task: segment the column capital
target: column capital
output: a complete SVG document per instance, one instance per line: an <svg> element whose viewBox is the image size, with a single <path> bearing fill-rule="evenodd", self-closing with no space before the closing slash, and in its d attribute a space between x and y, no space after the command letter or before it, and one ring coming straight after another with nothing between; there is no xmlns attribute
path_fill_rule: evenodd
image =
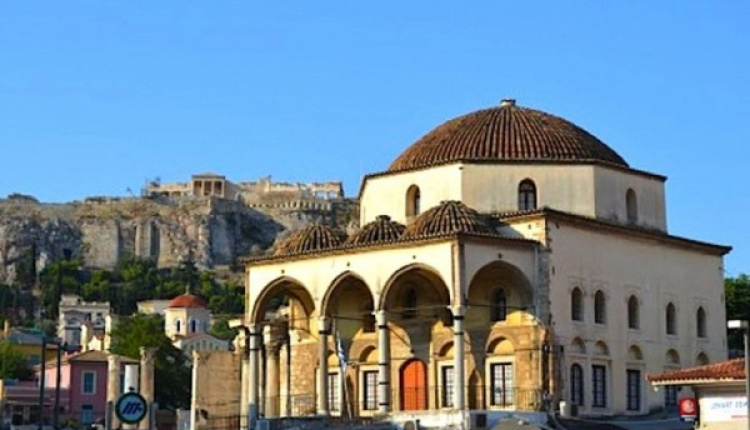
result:
<svg viewBox="0 0 750 430"><path fill-rule="evenodd" d="M388 320L387 316L387 312L384 310L379 310L372 312L375 317L376 321L376 325L380 326L384 326L387 325Z"/></svg>
<svg viewBox="0 0 750 430"><path fill-rule="evenodd" d="M464 317L466 313L468 306L462 305L449 305L448 308L452 313L454 317Z"/></svg>
<svg viewBox="0 0 750 430"><path fill-rule="evenodd" d="M318 317L318 331L321 333L328 334L331 328L331 318L325 315Z"/></svg>
<svg viewBox="0 0 750 430"><path fill-rule="evenodd" d="M261 330L261 326L256 323L246 324L247 332L250 336L252 336L260 334Z"/></svg>

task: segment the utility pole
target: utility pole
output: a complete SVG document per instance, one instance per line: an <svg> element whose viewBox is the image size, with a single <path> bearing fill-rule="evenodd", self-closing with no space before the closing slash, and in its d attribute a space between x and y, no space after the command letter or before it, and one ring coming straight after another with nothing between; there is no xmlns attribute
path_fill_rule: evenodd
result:
<svg viewBox="0 0 750 430"><path fill-rule="evenodd" d="M43 430L44 420L44 405L45 383L46 359L46 350L47 348L46 335L42 334L41 345L40 375L39 376L39 430Z"/></svg>

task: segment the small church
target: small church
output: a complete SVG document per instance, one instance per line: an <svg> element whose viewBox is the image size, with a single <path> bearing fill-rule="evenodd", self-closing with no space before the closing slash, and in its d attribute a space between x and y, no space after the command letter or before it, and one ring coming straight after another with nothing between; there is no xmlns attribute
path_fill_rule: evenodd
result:
<svg viewBox="0 0 750 430"><path fill-rule="evenodd" d="M193 351L227 351L230 347L230 342L215 337L210 334L212 313L201 298L188 292L171 299L164 310L165 326L165 333L175 346L191 358Z"/></svg>

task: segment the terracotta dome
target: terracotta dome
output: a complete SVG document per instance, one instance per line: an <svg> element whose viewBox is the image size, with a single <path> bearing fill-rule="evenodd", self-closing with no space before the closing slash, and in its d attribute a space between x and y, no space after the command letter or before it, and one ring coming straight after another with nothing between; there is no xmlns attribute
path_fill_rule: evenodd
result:
<svg viewBox="0 0 750 430"><path fill-rule="evenodd" d="M603 162L628 167L624 159L608 146L590 133L568 121L545 112L517 106L514 100L503 100L500 106L474 112L449 120L428 133L407 149L391 164L388 170L393 171L433 166L451 162L534 161Z"/></svg>
<svg viewBox="0 0 750 430"><path fill-rule="evenodd" d="M318 224L314 224L293 233L277 244L274 255L296 254L333 248L340 246L343 242L343 235L335 231L330 227Z"/></svg>
<svg viewBox="0 0 750 430"><path fill-rule="evenodd" d="M362 245L389 242L399 239L403 233L405 229L404 225L392 220L388 215L380 215L376 220L366 224L358 231L347 239L346 244L357 245Z"/></svg>
<svg viewBox="0 0 750 430"><path fill-rule="evenodd" d="M167 308L206 308L205 302L199 297L189 293L185 293L174 298L168 303Z"/></svg>
<svg viewBox="0 0 750 430"><path fill-rule="evenodd" d="M459 201L444 201L439 205L428 210L417 217L412 223L407 226L403 238L460 233L496 234L492 228L479 213Z"/></svg>

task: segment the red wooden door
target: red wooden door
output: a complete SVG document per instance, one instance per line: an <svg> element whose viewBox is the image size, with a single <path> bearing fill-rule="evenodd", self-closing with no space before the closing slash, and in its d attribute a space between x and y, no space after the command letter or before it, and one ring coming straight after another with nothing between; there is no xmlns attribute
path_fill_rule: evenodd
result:
<svg viewBox="0 0 750 430"><path fill-rule="evenodd" d="M407 362L402 366L400 374L401 400L401 409L406 411L413 410L427 410L426 373L426 366L424 362L418 359L414 359Z"/></svg>

